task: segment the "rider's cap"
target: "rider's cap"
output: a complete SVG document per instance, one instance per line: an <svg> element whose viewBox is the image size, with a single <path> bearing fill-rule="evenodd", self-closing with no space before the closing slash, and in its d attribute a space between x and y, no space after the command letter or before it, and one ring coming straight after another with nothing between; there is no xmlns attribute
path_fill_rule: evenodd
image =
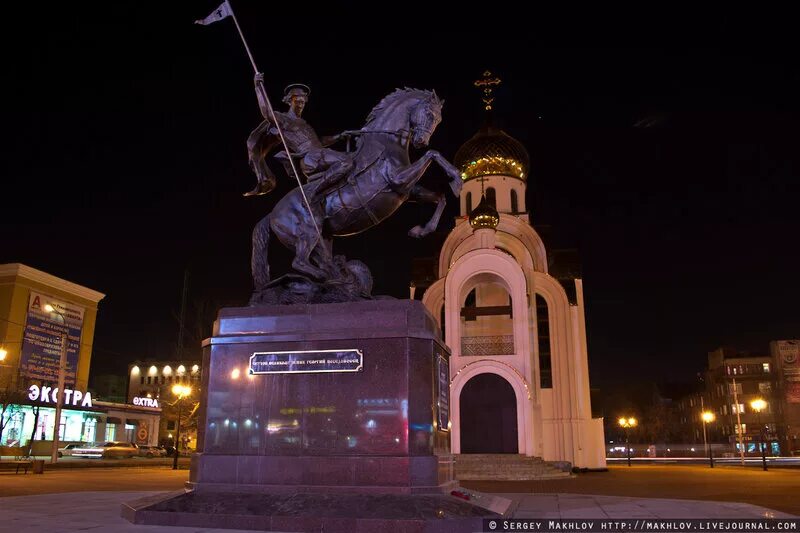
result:
<svg viewBox="0 0 800 533"><path fill-rule="evenodd" d="M297 94L301 94L310 95L310 89L307 85L299 83L294 83L287 86L284 91L285 96L291 96Z"/></svg>

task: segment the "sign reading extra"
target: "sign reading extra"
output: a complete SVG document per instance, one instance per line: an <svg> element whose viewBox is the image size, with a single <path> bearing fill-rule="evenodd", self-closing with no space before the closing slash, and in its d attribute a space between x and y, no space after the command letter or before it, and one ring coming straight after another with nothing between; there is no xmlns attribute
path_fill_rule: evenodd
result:
<svg viewBox="0 0 800 533"><path fill-rule="evenodd" d="M45 404L50 403L56 404L58 400L58 388L56 387L30 385L28 398L33 401L38 401ZM92 407L92 399L90 391L84 392L65 388L62 400L62 405L67 406L71 406Z"/></svg>
<svg viewBox="0 0 800 533"><path fill-rule="evenodd" d="M133 397L133 404L137 406L156 408L160 407L157 399L145 397Z"/></svg>

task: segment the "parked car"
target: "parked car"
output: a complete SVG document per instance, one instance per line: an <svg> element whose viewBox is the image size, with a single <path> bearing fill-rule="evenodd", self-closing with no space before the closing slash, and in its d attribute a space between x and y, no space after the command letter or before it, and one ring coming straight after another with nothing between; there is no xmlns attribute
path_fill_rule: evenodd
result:
<svg viewBox="0 0 800 533"><path fill-rule="evenodd" d="M144 457L150 458L157 457L167 457L167 450L159 446L155 446L141 445L138 446L139 452L139 456Z"/></svg>
<svg viewBox="0 0 800 533"><path fill-rule="evenodd" d="M70 444L58 449L58 457L71 456L73 455L73 450L77 448L86 445L82 444Z"/></svg>
<svg viewBox="0 0 800 533"><path fill-rule="evenodd" d="M139 455L138 448L136 444L125 442L111 441L92 443L91 445L78 447L72 450L72 455L76 457L101 458L107 459L130 458Z"/></svg>

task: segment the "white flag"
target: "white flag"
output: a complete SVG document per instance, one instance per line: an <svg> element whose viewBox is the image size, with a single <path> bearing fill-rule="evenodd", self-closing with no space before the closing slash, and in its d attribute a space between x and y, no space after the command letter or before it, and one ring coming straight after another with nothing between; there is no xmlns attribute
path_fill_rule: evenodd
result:
<svg viewBox="0 0 800 533"><path fill-rule="evenodd" d="M196 24L207 25L221 20L231 15L230 7L227 0L224 0L222 4L209 15L205 19L195 21Z"/></svg>

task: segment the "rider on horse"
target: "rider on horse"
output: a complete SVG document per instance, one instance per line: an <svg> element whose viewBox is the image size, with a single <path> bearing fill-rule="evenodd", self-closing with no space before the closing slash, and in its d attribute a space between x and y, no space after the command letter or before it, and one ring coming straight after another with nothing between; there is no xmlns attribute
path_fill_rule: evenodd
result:
<svg viewBox="0 0 800 533"><path fill-rule="evenodd" d="M283 150L275 156L285 161L290 157L298 158L301 170L310 182L319 182L315 188L310 201L312 205L316 204L327 189L349 173L353 167L352 155L326 148L345 137L345 133L319 139L314 129L301 116L311 90L304 84L293 84L286 87L283 102L290 106L286 112L274 112L275 118L279 123L290 152L289 157ZM256 94L264 121L250 134L247 142L250 165L259 180L256 187L244 196L265 194L274 189L276 180L265 160L271 151L281 144L277 129L272 121L264 91L263 74L257 72L255 76Z"/></svg>

